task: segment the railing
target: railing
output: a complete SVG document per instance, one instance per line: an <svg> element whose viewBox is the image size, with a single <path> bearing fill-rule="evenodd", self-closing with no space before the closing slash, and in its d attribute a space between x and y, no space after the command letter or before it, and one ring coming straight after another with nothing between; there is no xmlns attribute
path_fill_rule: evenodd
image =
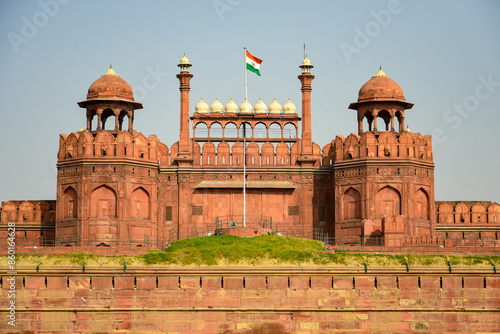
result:
<svg viewBox="0 0 500 334"><path fill-rule="evenodd" d="M327 249L332 249L348 251L364 251L389 252L458 252L500 252L500 240L493 238L466 238L462 239L418 238L413 239L406 237L368 236L354 236L340 237L336 238L321 234L321 232L316 232L314 240L322 241Z"/></svg>
<svg viewBox="0 0 500 334"><path fill-rule="evenodd" d="M476 238L448 239L424 237L417 238L380 236L354 236L332 237L321 229L306 230L290 228L287 224L280 222L274 222L271 217L257 216L246 216L246 228L267 228L269 232L288 237L319 240L325 244L325 249L349 251L402 252L471 252L492 253L500 251L500 240L493 238ZM224 216L217 218L213 224L200 228L190 227L168 230L163 238L152 238L148 235L124 240L119 240L115 238L89 238L91 239L41 237L37 238L15 238L16 253L23 254L64 254L78 251L117 255L142 253L148 250L155 249L165 250L172 242L183 239L219 235L222 229L242 228L242 216ZM7 255L8 243L6 238L5 242L0 242L0 252Z"/></svg>
<svg viewBox="0 0 500 334"><path fill-rule="evenodd" d="M230 216L229 215L225 216L220 216L215 219L215 227L216 231L224 228L228 228L243 227L243 215ZM271 230L273 229L273 222L272 217L253 215L246 215L245 220L245 227L254 228L267 228Z"/></svg>

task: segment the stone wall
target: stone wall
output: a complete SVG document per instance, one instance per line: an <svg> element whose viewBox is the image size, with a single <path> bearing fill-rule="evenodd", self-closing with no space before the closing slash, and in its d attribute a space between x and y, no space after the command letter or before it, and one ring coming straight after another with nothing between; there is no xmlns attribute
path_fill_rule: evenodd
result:
<svg viewBox="0 0 500 334"><path fill-rule="evenodd" d="M184 333L321 333L340 331L399 333L418 332L498 332L500 328L500 276L494 273L493 268L451 268L424 268L410 267L410 273L404 268L365 268L361 266L318 268L289 267L267 268L191 268L139 267L119 268L87 267L84 273L82 267L46 268L42 265L38 274L34 268L19 268L16 283L16 314L17 324L15 331L3 320L0 325L0 332L57 333L89 332ZM1 312L5 315L7 311L9 285L4 275L2 281Z"/></svg>

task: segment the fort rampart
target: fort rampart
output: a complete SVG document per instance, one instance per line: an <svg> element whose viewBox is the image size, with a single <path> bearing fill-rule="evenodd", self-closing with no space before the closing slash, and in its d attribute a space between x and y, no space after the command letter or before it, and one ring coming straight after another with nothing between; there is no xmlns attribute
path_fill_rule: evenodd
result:
<svg viewBox="0 0 500 334"><path fill-rule="evenodd" d="M361 266L329 267L211 267L207 268L137 267L46 267L42 265L37 273L36 268L18 268L16 282L16 326L15 331L3 320L0 332L51 333L85 333L89 332L112 333L317 333L343 332L369 333L472 332L500 332L500 277L492 267L408 267L367 267ZM9 300L7 296L9 286L6 275L2 277L1 313L6 316Z"/></svg>

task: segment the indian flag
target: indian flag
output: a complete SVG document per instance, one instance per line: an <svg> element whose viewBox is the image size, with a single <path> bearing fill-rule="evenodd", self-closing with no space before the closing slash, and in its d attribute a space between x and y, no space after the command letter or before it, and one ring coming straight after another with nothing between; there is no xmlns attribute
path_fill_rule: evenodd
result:
<svg viewBox="0 0 500 334"><path fill-rule="evenodd" d="M260 71L260 66L262 62L262 60L252 55L246 50L245 49L246 55L246 69L255 73L260 76L261 76Z"/></svg>

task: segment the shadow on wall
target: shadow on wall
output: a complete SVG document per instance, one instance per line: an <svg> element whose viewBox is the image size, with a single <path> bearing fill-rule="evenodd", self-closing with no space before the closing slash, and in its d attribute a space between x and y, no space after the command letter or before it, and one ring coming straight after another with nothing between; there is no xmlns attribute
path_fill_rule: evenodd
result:
<svg viewBox="0 0 500 334"><path fill-rule="evenodd" d="M291 322L289 327L279 323L248 323L248 327L252 328L233 330L224 330L227 325L222 325L221 328L225 334L261 334L265 333L282 334L290 333L291 328L292 330ZM244 325L241 322L240 325Z"/></svg>

